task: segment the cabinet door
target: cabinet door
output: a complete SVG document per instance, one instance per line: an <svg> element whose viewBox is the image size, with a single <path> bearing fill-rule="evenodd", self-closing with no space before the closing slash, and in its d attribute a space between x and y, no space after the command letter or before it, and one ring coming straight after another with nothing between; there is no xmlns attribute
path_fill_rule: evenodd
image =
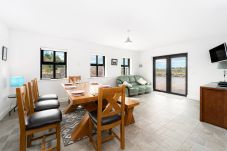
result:
<svg viewBox="0 0 227 151"><path fill-rule="evenodd" d="M227 130L227 91L225 92L224 105L224 116L223 114L224 118L224 128L226 128Z"/></svg>
<svg viewBox="0 0 227 151"><path fill-rule="evenodd" d="M223 90L213 89L203 88L202 91L202 113L203 111L202 116L203 121L208 123L216 125L222 127L224 127L224 123L225 119L224 115L225 113L224 108L224 102L226 92Z"/></svg>

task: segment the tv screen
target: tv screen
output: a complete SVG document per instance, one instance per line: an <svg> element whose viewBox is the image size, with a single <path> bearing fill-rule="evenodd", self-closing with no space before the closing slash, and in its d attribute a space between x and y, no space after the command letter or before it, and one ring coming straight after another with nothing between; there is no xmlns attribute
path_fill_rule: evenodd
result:
<svg viewBox="0 0 227 151"><path fill-rule="evenodd" d="M224 43L220 45L210 50L209 49L211 60L212 63L220 61L225 60L227 59L226 47L226 43Z"/></svg>

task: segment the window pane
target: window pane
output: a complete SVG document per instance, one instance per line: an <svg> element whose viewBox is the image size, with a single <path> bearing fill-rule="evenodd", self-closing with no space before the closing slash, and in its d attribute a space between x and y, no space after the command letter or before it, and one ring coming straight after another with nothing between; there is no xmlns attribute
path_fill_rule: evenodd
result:
<svg viewBox="0 0 227 151"><path fill-rule="evenodd" d="M121 75L124 75L124 67L121 67Z"/></svg>
<svg viewBox="0 0 227 151"><path fill-rule="evenodd" d="M104 77L104 66L98 66L98 77Z"/></svg>
<svg viewBox="0 0 227 151"><path fill-rule="evenodd" d="M125 59L125 65L128 65L129 63L128 59L129 60L130 59L126 58Z"/></svg>
<svg viewBox="0 0 227 151"><path fill-rule="evenodd" d="M186 94L186 57L178 57L174 58L171 58L171 92L181 94Z"/></svg>
<svg viewBox="0 0 227 151"><path fill-rule="evenodd" d="M65 61L64 56L65 53L63 52L55 52L55 61L58 62L64 62Z"/></svg>
<svg viewBox="0 0 227 151"><path fill-rule="evenodd" d="M122 58L121 61L121 65L124 65L124 58Z"/></svg>
<svg viewBox="0 0 227 151"><path fill-rule="evenodd" d="M96 66L90 66L90 76L92 77L96 77Z"/></svg>
<svg viewBox="0 0 227 151"><path fill-rule="evenodd" d="M53 78L53 65L42 65L42 78Z"/></svg>
<svg viewBox="0 0 227 151"><path fill-rule="evenodd" d="M167 74L166 76L167 72L166 74L167 70L167 60L165 59L159 59L155 60L155 68L156 66L155 71L155 89L163 91L166 91L166 82Z"/></svg>
<svg viewBox="0 0 227 151"><path fill-rule="evenodd" d="M98 64L103 64L103 56L98 56Z"/></svg>
<svg viewBox="0 0 227 151"><path fill-rule="evenodd" d="M53 51L49 51L45 50L44 52L43 50L43 61L46 62L53 62L54 61L53 58L54 58L53 55Z"/></svg>
<svg viewBox="0 0 227 151"><path fill-rule="evenodd" d="M64 65L56 65L56 74L55 72L56 76L57 79L65 78L66 76L65 72L66 74L66 66Z"/></svg>
<svg viewBox="0 0 227 151"><path fill-rule="evenodd" d="M96 55L92 55L91 58L90 62L91 61L90 63L92 64L96 64Z"/></svg>
<svg viewBox="0 0 227 151"><path fill-rule="evenodd" d="M125 75L129 75L129 67L125 67Z"/></svg>

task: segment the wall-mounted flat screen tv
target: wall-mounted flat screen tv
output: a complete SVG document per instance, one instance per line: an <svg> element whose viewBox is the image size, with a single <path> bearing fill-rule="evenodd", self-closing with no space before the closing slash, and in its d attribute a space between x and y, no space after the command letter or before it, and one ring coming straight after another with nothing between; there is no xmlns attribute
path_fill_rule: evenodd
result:
<svg viewBox="0 0 227 151"><path fill-rule="evenodd" d="M222 61L227 59L226 44L227 43L224 43L216 47L209 50L210 54L211 61L212 63Z"/></svg>

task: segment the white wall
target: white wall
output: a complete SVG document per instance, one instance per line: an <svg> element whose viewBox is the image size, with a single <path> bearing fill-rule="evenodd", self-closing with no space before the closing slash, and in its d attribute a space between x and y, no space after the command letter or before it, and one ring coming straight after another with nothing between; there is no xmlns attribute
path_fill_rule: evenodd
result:
<svg viewBox="0 0 227 151"><path fill-rule="evenodd" d="M223 80L223 71L218 69L217 68L217 63L211 63L209 53L209 49L221 44L221 43L226 42L227 38L227 36L222 36L218 37L215 37L203 39L187 42L183 42L179 44L176 44L155 49L147 50L140 54L140 59L139 63L143 64L143 68L139 68L139 72L151 81L153 81L153 62L152 58L155 56L167 55L171 54L184 53L188 53L188 98L199 100L200 92L200 86L211 82L215 82Z"/></svg>
<svg viewBox="0 0 227 151"><path fill-rule="evenodd" d="M7 26L0 22L0 120L6 115L9 110L10 106L10 102L7 97L9 93L9 85L8 81L9 74L8 61L3 61L2 58L2 46L6 46L8 49L8 51L10 51L9 46L8 35L8 31Z"/></svg>
<svg viewBox="0 0 227 151"><path fill-rule="evenodd" d="M67 51L67 55L68 75L81 75L83 81L96 81L100 82L104 84L109 84L114 85L116 77L121 74L120 59L124 57L129 57L131 60L131 74L136 74L138 65L138 53L136 52L110 47L82 41L58 38L29 32L12 30L10 35L11 49L10 54L10 59L11 75L24 75L26 80L30 80L35 77L40 78L40 47L54 48L59 49L63 49ZM102 78L90 78L90 58L91 54L98 54L106 56L106 77ZM40 89L40 93L57 93L60 98L65 97L64 91L62 89L60 84L63 80L41 80L39 83ZM115 58L118 59L118 66L111 66L111 58Z"/></svg>

